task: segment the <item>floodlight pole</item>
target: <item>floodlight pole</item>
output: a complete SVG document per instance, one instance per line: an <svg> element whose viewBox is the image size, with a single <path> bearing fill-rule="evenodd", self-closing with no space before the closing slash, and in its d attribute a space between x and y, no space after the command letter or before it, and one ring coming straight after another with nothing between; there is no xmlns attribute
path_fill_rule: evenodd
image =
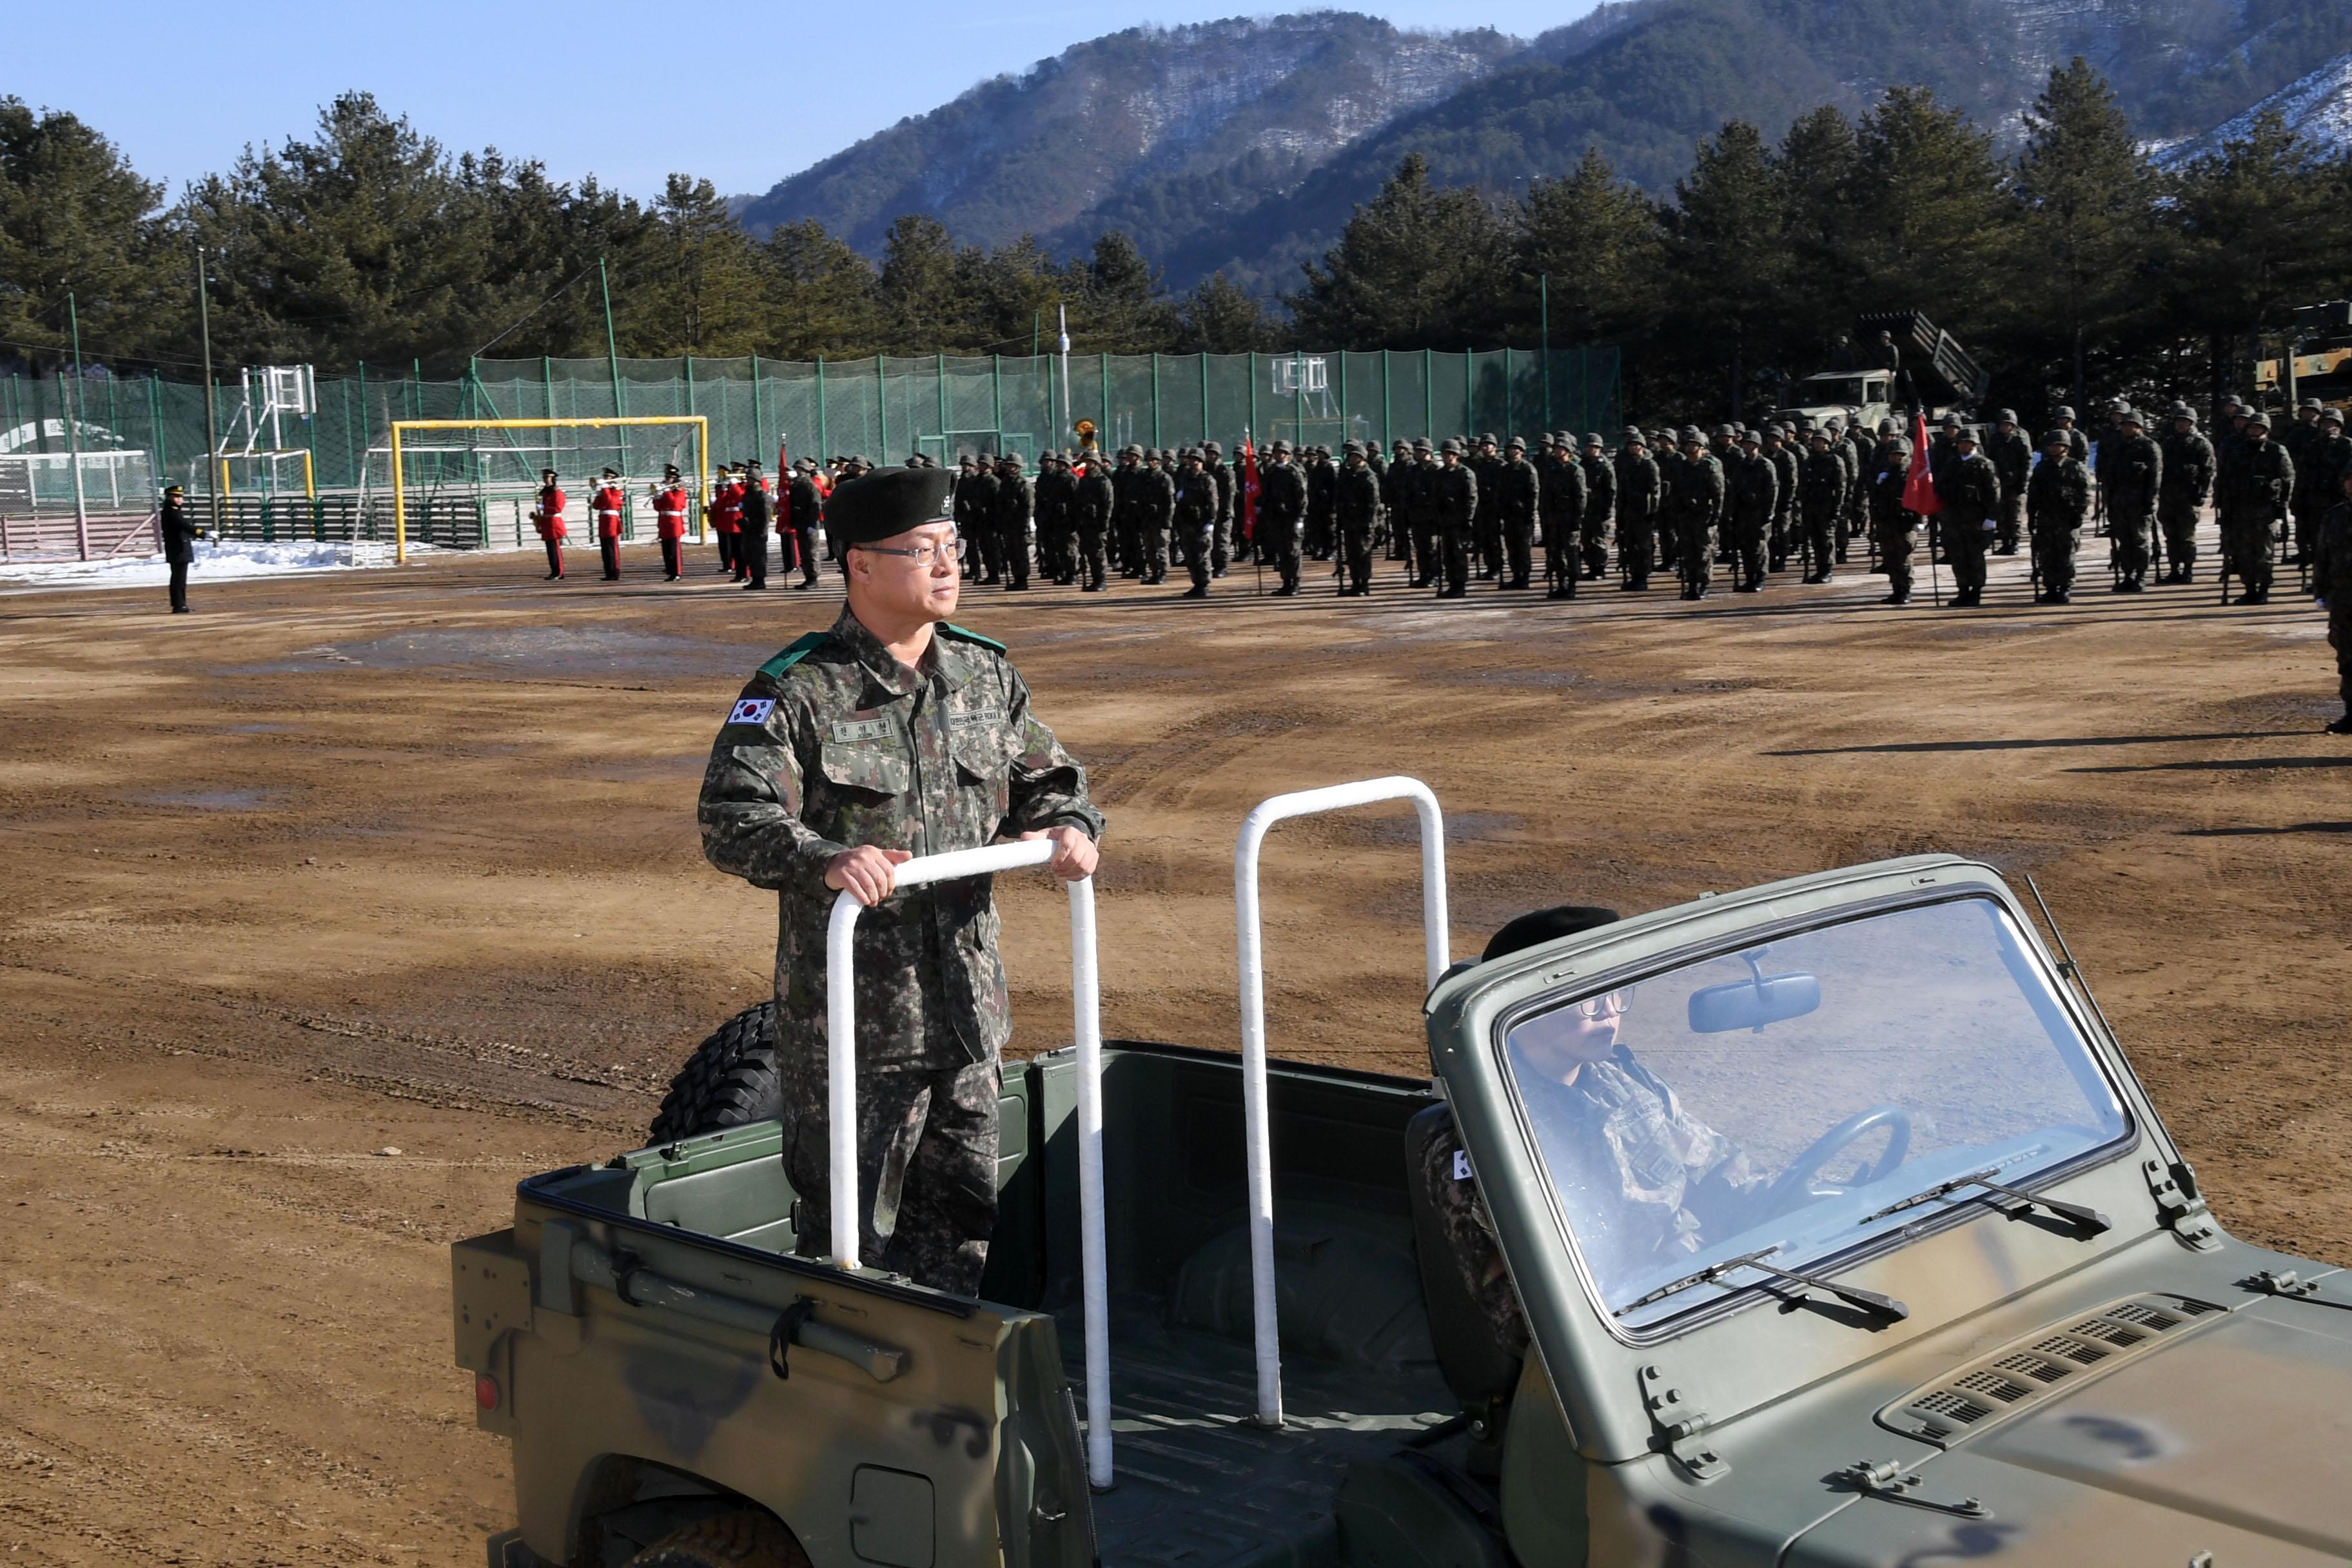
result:
<svg viewBox="0 0 2352 1568"><path fill-rule="evenodd" d="M1553 423L1552 400L1552 381L1549 324L1549 279L1546 273L1539 275L1539 300L1541 358L1541 371L1544 384L1543 398L1545 430L1550 432Z"/></svg>
<svg viewBox="0 0 2352 1568"><path fill-rule="evenodd" d="M79 434L80 399L83 392L83 368L79 346L78 309L75 294L68 290L68 309L73 363L73 384L69 396L62 398L68 438L68 454L72 470L78 549L79 560L89 560L89 529Z"/></svg>
<svg viewBox="0 0 2352 1568"><path fill-rule="evenodd" d="M618 370L616 344L604 257L598 259L598 268L608 347L608 357L616 416L626 416L626 411L623 399L622 384Z"/></svg>
<svg viewBox="0 0 2352 1568"><path fill-rule="evenodd" d="M1066 304L1058 307L1058 339L1057 343L1062 382L1062 412L1065 421L1074 428L1075 424L1069 381L1069 358L1071 343L1067 330Z"/></svg>
<svg viewBox="0 0 2352 1568"><path fill-rule="evenodd" d="M203 248L200 243L194 247L204 385L205 395L206 467L206 486L211 530L216 540L222 526L221 500L215 465L219 447L215 403L214 394L214 373L209 334L207 293Z"/></svg>

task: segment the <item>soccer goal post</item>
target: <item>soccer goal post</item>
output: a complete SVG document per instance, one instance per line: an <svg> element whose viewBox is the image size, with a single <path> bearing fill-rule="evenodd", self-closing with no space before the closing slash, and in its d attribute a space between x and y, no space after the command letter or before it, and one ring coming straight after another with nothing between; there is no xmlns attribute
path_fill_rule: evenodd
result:
<svg viewBox="0 0 2352 1568"><path fill-rule="evenodd" d="M422 419L393 421L390 426L389 454L394 516L395 563L404 563L406 557L406 492L404 454L404 438L415 432L549 431L562 429L605 429L617 430L675 426L694 439L693 462L678 465L688 479L688 489L697 521L697 542L703 542L704 531L700 505L711 464L708 419L704 416L488 419ZM628 467L625 444L622 468Z"/></svg>

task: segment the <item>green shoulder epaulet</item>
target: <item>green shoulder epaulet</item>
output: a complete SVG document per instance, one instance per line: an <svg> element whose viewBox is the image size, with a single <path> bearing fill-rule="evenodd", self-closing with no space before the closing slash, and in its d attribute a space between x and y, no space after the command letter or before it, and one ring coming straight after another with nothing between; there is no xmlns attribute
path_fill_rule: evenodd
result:
<svg viewBox="0 0 2352 1568"><path fill-rule="evenodd" d="M758 673L772 679L777 679L824 644L827 637L827 633L814 632L803 636L762 664Z"/></svg>
<svg viewBox="0 0 2352 1568"><path fill-rule="evenodd" d="M951 623L941 623L939 629L945 634L960 639L978 644L1001 654L1008 652L1004 645L991 638Z"/></svg>

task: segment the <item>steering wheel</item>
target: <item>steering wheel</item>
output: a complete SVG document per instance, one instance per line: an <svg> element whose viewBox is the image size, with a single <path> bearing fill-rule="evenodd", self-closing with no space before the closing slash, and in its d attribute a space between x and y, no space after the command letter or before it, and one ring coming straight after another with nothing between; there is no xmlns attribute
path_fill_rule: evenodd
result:
<svg viewBox="0 0 2352 1568"><path fill-rule="evenodd" d="M1882 1125L1889 1128L1887 1147L1876 1162L1857 1179L1857 1184L1866 1184L1890 1175L1905 1160L1912 1135L1912 1121L1908 1112L1899 1107L1882 1104L1853 1114L1829 1130L1792 1161L1757 1202L1759 1214L1776 1215L1821 1194L1811 1188L1812 1177L1845 1149Z"/></svg>

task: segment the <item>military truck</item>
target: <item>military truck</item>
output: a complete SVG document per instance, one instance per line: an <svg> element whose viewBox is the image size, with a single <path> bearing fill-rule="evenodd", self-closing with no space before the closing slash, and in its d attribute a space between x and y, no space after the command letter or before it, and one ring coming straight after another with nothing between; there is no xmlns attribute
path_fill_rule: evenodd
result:
<svg viewBox="0 0 2352 1568"><path fill-rule="evenodd" d="M1890 334L1900 354L1900 370L1872 368L1826 370L1790 383L1775 416L1785 419L1801 414L1819 419L1831 416L1855 421L1874 432L1882 419L1892 417L1907 426L1909 409L1916 404L1931 423L1949 410L1979 410L1990 386L1990 377L1950 334L1917 310L1899 310L1863 315L1855 323L1867 356L1882 331Z"/></svg>
<svg viewBox="0 0 2352 1568"><path fill-rule="evenodd" d="M2301 1564L2352 1559L2352 1277L2227 1235L2056 931L1988 865L1936 854L1825 871L1623 919L1483 962L1450 962L1437 803L1399 780L1269 801L1251 815L1235 854L1243 1054L1094 1037L1091 919L1073 891L1075 1045L1005 1069L1001 1223L978 1298L944 1296L848 1260L800 1258L774 1121L726 1125L521 1182L512 1226L453 1248L456 1342L485 1428L510 1437L520 1526L488 1543L492 1564L1091 1568L1139 1563L1389 1568L1573 1568L1577 1565ZM1267 1052L1255 873L1266 830L1284 816L1408 795L1422 823L1427 1079L1284 1062ZM724 1118L759 1110L756 1029L737 1028L689 1098Z"/></svg>

